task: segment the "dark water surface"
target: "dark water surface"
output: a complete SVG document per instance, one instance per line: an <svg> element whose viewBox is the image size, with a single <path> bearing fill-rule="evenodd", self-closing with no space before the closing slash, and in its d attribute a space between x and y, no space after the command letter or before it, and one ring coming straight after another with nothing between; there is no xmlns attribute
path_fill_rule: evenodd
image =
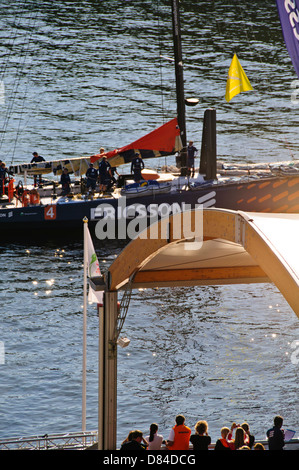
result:
<svg viewBox="0 0 299 470"><path fill-rule="evenodd" d="M0 80L5 92L0 96L1 136L0 158L8 164L30 160L34 149L48 159L94 154L102 146L109 150L129 143L175 116L176 108L173 64L167 57L172 58L170 6L167 1L100 1L62 2L2 1L0 5ZM177 412L183 412L192 428L198 419L207 419L212 440L216 440L223 425L248 420L253 433L262 439L276 414L283 414L286 426L298 430L298 365L291 360L293 342L299 339L298 319L274 285L250 285L144 290L134 292L123 332L132 340L129 348L119 351L118 380L118 443L135 427L147 432L150 423L156 421L166 438ZM275 1L231 1L183 1L182 20L186 96L196 96L201 101L197 107L187 109L187 134L200 149L203 111L208 107L217 107L218 155L228 161L266 162L298 158L298 105L292 98L297 79L283 41ZM0 438L81 430L82 307L83 301L82 240L74 241L70 239L62 243L45 240L35 244L8 243L0 246L1 274L0 280L1 320L0 340L5 344L5 363L0 365ZM98 320L95 305L89 305L88 317L87 429L97 429L97 386ZM238 96L229 103L224 100L227 72L235 51L255 90ZM103 271L114 260L121 246L96 242L97 251ZM165 164L163 158L154 164Z"/></svg>

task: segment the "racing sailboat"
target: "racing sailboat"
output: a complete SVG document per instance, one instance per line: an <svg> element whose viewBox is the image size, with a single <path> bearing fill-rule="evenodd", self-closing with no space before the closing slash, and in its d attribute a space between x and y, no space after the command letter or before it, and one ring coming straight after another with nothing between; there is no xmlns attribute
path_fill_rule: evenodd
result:
<svg viewBox="0 0 299 470"><path fill-rule="evenodd" d="M141 224L142 217L148 220L154 212L160 218L175 211L194 207L201 204L205 207L214 207L253 212L280 212L299 213L299 161L286 162L258 165L229 165L217 162L216 129L216 109L207 109L204 115L200 165L194 176L190 178L186 165L187 136L185 118L185 106L189 104L184 95L180 21L178 0L171 0L177 100L177 117L137 140L109 152L90 156L36 163L15 165L8 170L16 176L24 177L25 182L14 186L11 177L3 189L0 204L0 232L3 240L9 231L24 236L26 232L40 236L41 232L54 235L60 235L66 230L82 229L82 218L87 217L91 225L107 219L116 222L123 218L128 222L135 218ZM83 182L85 174L91 162L97 168L104 155L112 167L116 168L131 162L137 153L145 160L170 155L177 155L177 166L170 171L158 173L144 169L142 182L136 183L132 180L132 175L122 175L116 187L104 195L96 187L95 194L89 195ZM59 184L54 183L36 188L26 186L27 176L52 174L60 176L65 167L74 178L69 194L63 195ZM294 32L299 29L292 16L291 5L283 10L285 3L277 1L285 39L288 29L292 29L293 39L298 40ZM109 238L108 231L102 234L104 238ZM287 15L288 23L283 16Z"/></svg>

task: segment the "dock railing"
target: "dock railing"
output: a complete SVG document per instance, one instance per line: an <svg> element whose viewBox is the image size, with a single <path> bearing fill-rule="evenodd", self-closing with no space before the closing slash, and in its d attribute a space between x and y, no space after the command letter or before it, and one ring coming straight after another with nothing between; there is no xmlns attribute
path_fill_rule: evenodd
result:
<svg viewBox="0 0 299 470"><path fill-rule="evenodd" d="M0 450L69 450L85 450L93 446L97 443L97 438L98 436L97 431L90 431L88 432L73 432L62 434L52 434L40 436L34 436L18 438L4 439L0 439Z"/></svg>
<svg viewBox="0 0 299 470"><path fill-rule="evenodd" d="M77 432L61 434L56 434L40 436L35 436L18 438L4 439L0 439L0 450L89 450L97 450L98 435L96 431L89 431L85 432ZM285 450L299 450L299 439L295 438L285 443ZM268 450L268 444L267 440L257 440L255 441L264 444L265 450ZM214 443L209 446L209 450L213 450L215 446ZM167 449L164 445L161 450L166 451ZM192 451L192 446L190 446L190 451Z"/></svg>

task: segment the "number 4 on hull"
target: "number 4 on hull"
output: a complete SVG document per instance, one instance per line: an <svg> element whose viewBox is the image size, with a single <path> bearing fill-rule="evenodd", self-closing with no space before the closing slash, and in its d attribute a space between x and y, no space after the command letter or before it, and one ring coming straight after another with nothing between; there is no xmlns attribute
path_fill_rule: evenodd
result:
<svg viewBox="0 0 299 470"><path fill-rule="evenodd" d="M44 219L47 220L55 220L56 218L56 205L49 205L45 207L44 212Z"/></svg>

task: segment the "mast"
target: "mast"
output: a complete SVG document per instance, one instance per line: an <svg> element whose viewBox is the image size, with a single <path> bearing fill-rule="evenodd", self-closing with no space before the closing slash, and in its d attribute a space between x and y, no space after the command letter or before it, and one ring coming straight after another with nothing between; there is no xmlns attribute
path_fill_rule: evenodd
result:
<svg viewBox="0 0 299 470"><path fill-rule="evenodd" d="M172 6L173 39L175 63L176 88L177 104L177 114L178 122L181 134L181 139L183 147L177 160L177 164L181 169L181 175L186 174L186 152L187 142L186 131L185 108L184 86L183 71L183 66L181 42L181 31L179 9L179 0L171 0Z"/></svg>

